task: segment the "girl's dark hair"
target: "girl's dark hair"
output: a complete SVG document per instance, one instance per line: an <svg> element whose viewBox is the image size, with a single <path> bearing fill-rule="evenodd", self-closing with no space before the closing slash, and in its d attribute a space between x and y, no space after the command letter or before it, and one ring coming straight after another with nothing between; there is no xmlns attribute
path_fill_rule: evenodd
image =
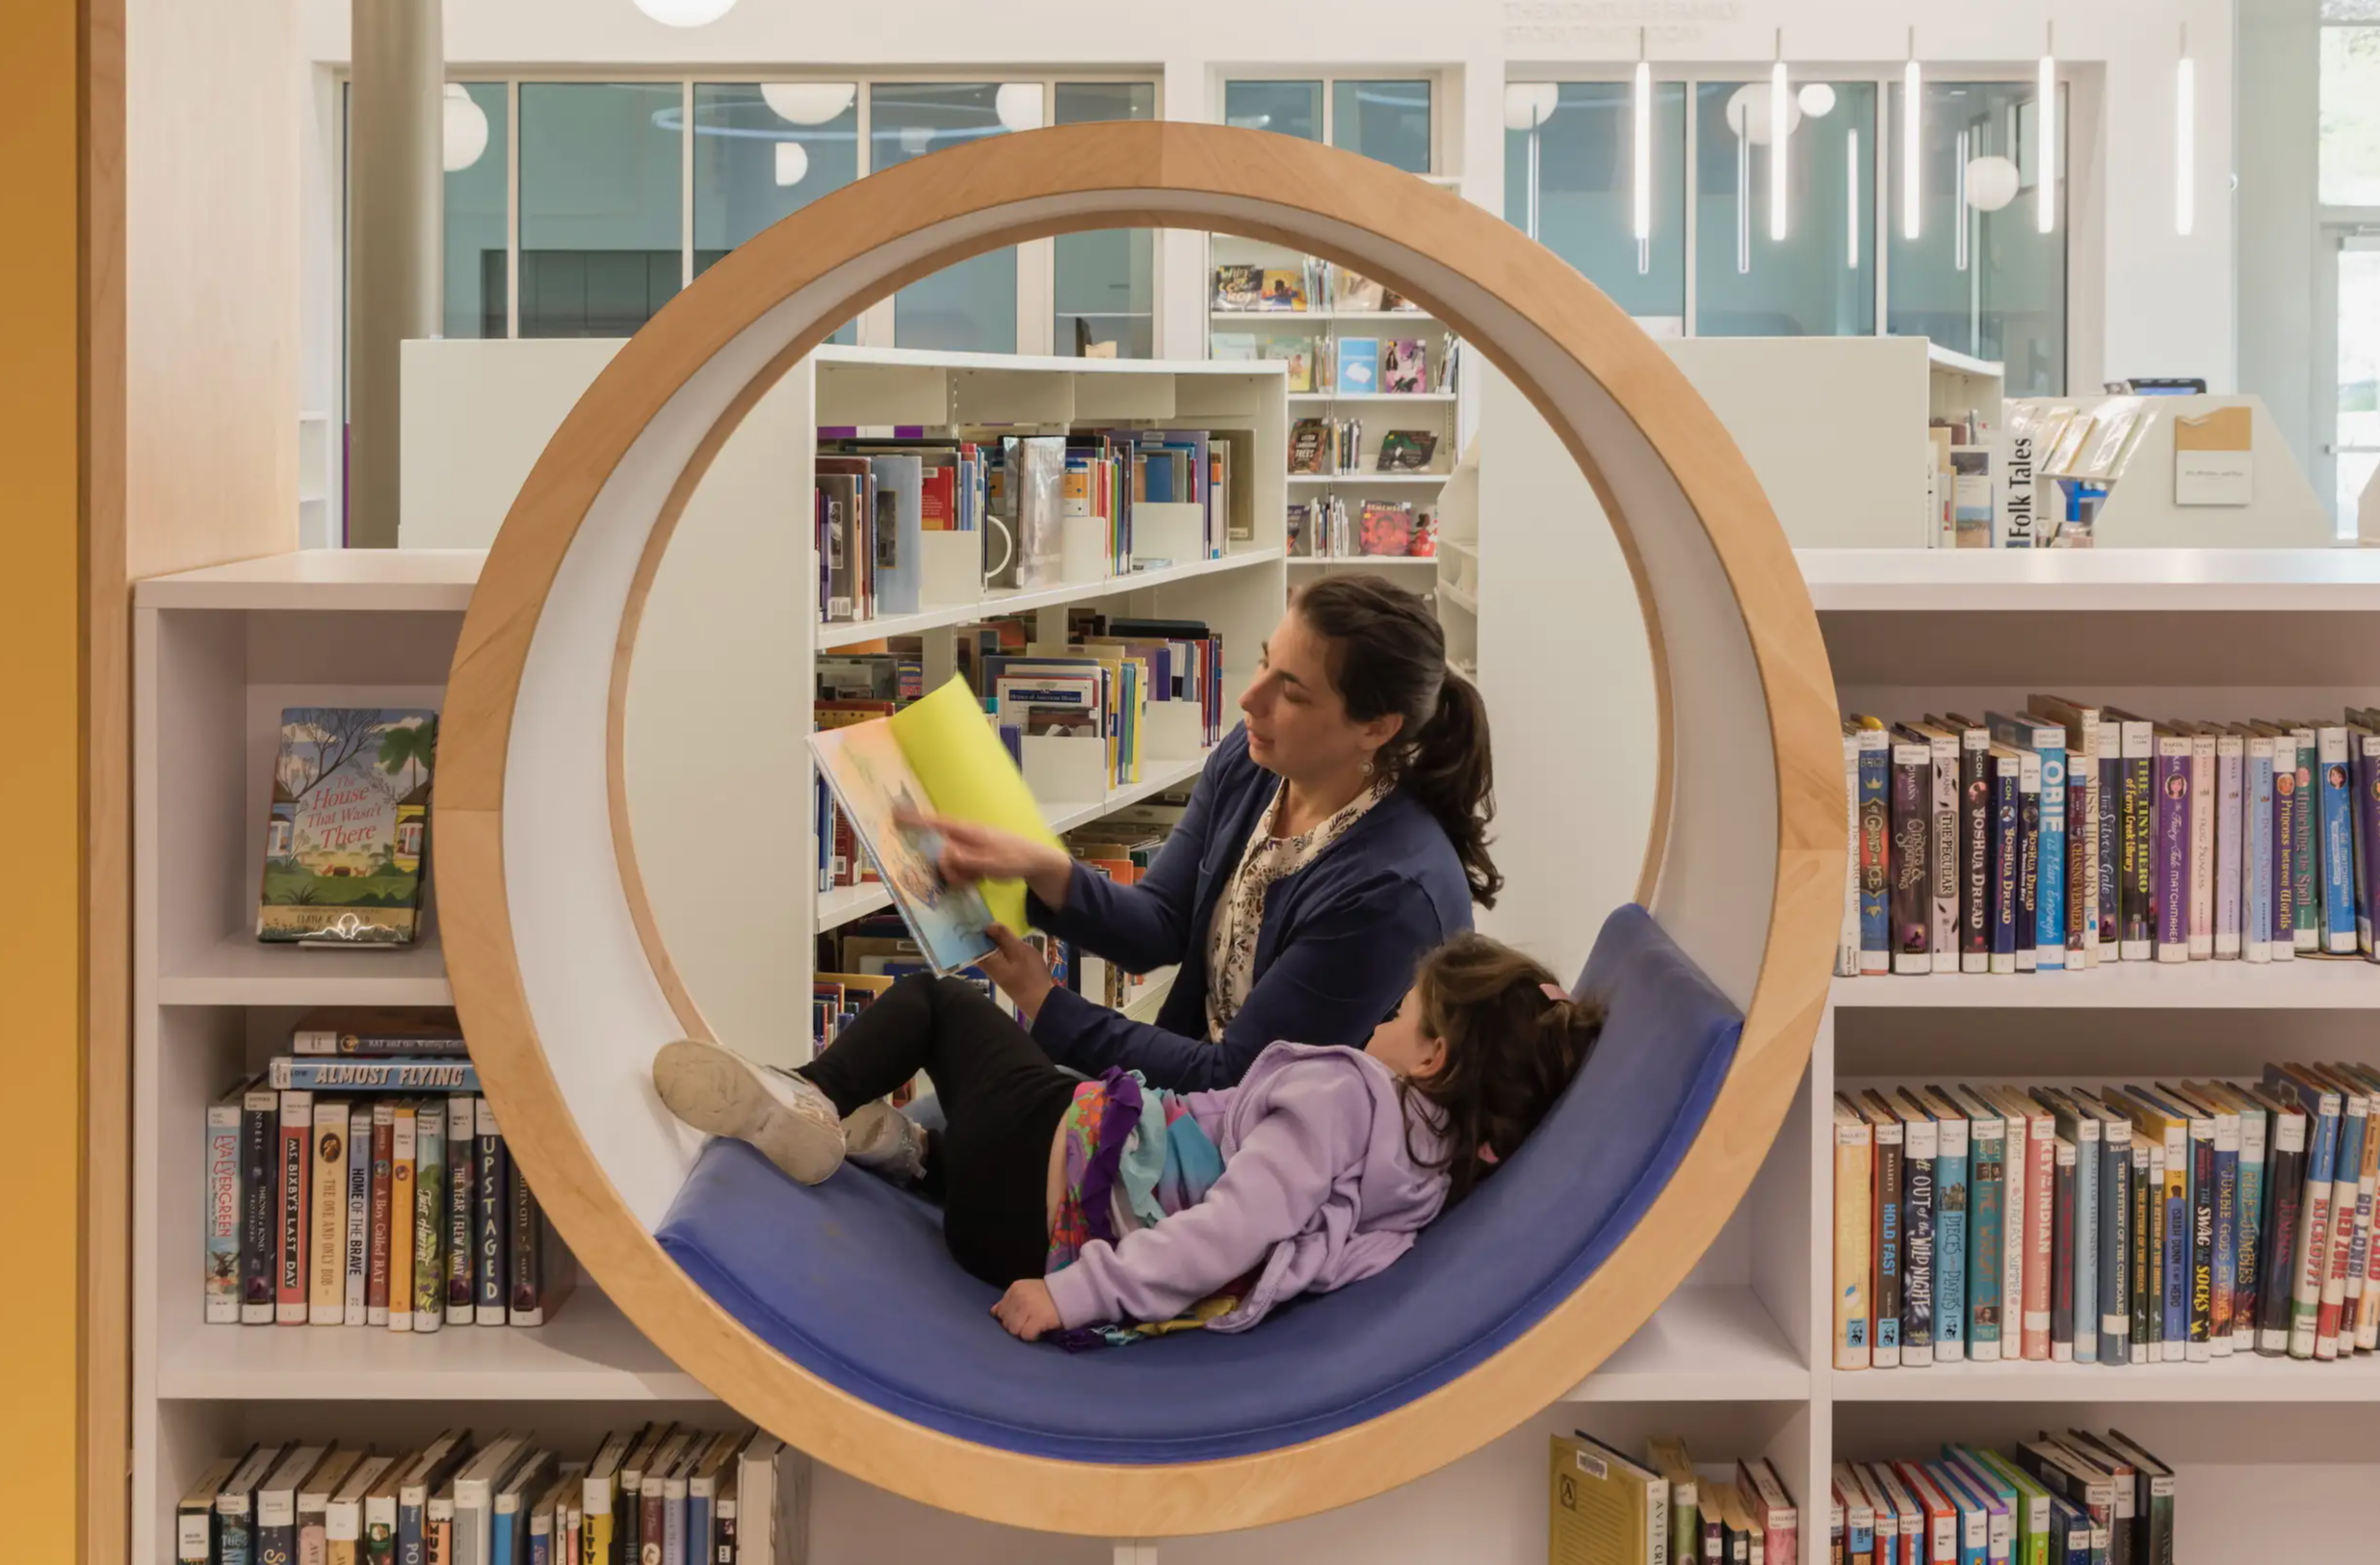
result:
<svg viewBox="0 0 2380 1565"><path fill-rule="evenodd" d="M1420 1096L1433 1107L1446 1144L1442 1166L1450 1177L1450 1208L1518 1150L1581 1069L1598 1039L1606 1012L1598 1001L1552 997L1553 976L1534 960L1487 937L1466 932L1425 954L1414 979L1422 1032L1444 1043L1444 1058L1434 1075L1401 1082L1401 1093Z"/></svg>
<svg viewBox="0 0 2380 1565"><path fill-rule="evenodd" d="M1394 713L1404 718L1398 736L1377 753L1374 764L1429 810L1457 850L1476 903L1492 908L1504 880L1489 856L1487 827L1494 816L1492 761L1485 706L1476 687L1447 666L1443 630L1419 597L1374 575L1325 576L1300 588L1291 605L1307 625L1329 643L1327 670L1351 720L1364 722Z"/></svg>

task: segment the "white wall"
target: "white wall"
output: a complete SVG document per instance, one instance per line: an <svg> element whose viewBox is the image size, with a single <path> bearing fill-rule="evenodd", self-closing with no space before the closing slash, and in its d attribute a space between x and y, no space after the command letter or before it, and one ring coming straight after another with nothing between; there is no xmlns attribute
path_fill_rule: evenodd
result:
<svg viewBox="0 0 2380 1565"><path fill-rule="evenodd" d="M1031 0L1029 27L1014 7L924 0L894 6L828 7L748 0L711 27L682 32L648 21L628 0L452 0L444 35L454 65L579 71L603 65L962 70L993 77L1003 66L1129 69L1160 77L1168 117L1212 119L1211 85L1237 68L1439 69L1447 157L1472 199L1500 208L1503 185L1502 83L1635 59L1640 19L1656 20L1650 42L1657 59L1765 68L1779 41L1797 67L1891 73L1906 56L1911 23L1928 71L2025 67L2042 51L2044 7L1978 8L1943 0L1710 0L1687 8L1584 0L1237 0L1123 10L1102 0ZM2088 389L2105 374L2202 374L2217 391L2235 384L2231 174L2234 0L2099 0L2087 7L2058 7L2057 51L2075 84L2072 384ZM2185 239L2173 233L2171 153L2177 25L2187 19L2201 88L2197 231ZM1197 239L1180 234L1164 248L1161 352L1199 341L1205 277ZM306 0L306 57L324 65L343 63L349 53L347 0Z"/></svg>
<svg viewBox="0 0 2380 1565"><path fill-rule="evenodd" d="M2317 248L2318 0L2239 0L2238 214L2239 389L2261 395L2298 461L2327 499L2330 489L2317 463L2315 377L2331 345L2315 343L2317 266L2329 257Z"/></svg>

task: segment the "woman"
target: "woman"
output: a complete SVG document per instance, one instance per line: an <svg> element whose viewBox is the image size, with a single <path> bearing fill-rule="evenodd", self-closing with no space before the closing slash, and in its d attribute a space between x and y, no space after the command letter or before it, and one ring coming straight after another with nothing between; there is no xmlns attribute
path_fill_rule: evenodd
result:
<svg viewBox="0 0 2380 1565"><path fill-rule="evenodd" d="M1055 985L1042 959L1006 929L983 967L1029 1019L1033 1035L1052 1060L1092 1077L1112 1067L1138 1071L1151 1087L1204 1091L1236 1084L1266 1047L1280 1038L1358 1047L1398 1005L1423 953L1471 927L1471 903L1491 907L1503 881L1486 849L1493 804L1487 720L1478 690L1447 667L1442 630L1418 597L1372 576L1344 576L1317 581L1295 595L1240 703L1246 717L1205 765L1184 816L1144 877L1125 888L1078 866L1059 848L987 828L941 820L944 874L956 882L1013 877L1028 884L1034 924L1137 974L1174 965L1174 984L1155 1025L1140 1024Z"/></svg>

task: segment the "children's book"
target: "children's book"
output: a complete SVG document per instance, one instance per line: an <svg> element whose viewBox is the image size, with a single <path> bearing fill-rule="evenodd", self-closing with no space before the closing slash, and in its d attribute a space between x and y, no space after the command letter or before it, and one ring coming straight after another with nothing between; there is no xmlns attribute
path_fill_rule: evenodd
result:
<svg viewBox="0 0 2380 1565"><path fill-rule="evenodd" d="M1393 430L1384 434L1376 458L1377 470L1384 472L1417 472L1428 470L1438 438L1432 431Z"/></svg>
<svg viewBox="0 0 2380 1565"><path fill-rule="evenodd" d="M1214 269L1215 288L1214 309L1222 310L1246 310L1256 308L1266 274L1261 268L1243 265L1218 265Z"/></svg>
<svg viewBox="0 0 2380 1565"><path fill-rule="evenodd" d="M1383 345L1381 366L1382 391L1392 394L1420 394L1427 389L1425 350L1421 339L1391 339Z"/></svg>
<svg viewBox="0 0 2380 1565"><path fill-rule="evenodd" d="M1297 270L1268 269L1262 273L1262 292L1257 307L1268 310L1306 311L1309 305L1302 274Z"/></svg>
<svg viewBox="0 0 2380 1565"><path fill-rule="evenodd" d="M1351 396L1374 394L1381 390L1379 342L1373 338L1342 338L1337 341L1336 388L1341 394Z"/></svg>
<svg viewBox="0 0 2380 1565"><path fill-rule="evenodd" d="M419 932L421 880L437 715L428 709L286 708L282 715L265 844L257 937L264 942L330 946L391 946L410 944Z"/></svg>
<svg viewBox="0 0 2380 1565"><path fill-rule="evenodd" d="M1314 373L1314 340L1306 337L1279 337L1267 340L1262 349L1262 358L1280 361L1285 364L1286 390L1292 394L1308 393L1317 390Z"/></svg>
<svg viewBox="0 0 2380 1565"><path fill-rule="evenodd" d="M1005 829L1057 846L1021 773L962 679L955 677L931 694L886 718L816 733L809 740L820 768L925 955L938 973L969 967L994 948L985 929L996 921L1022 934L1026 925L1024 888L1020 882L991 882L964 890L946 882L939 870L940 838L930 830L901 822L904 814L937 815Z"/></svg>

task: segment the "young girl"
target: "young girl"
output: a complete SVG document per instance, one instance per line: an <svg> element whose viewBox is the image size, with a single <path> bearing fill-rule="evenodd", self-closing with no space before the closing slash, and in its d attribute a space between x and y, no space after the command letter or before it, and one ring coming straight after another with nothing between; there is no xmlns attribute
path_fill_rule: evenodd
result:
<svg viewBox="0 0 2380 1565"><path fill-rule="evenodd" d="M1173 1095L1116 1069L1087 1082L1059 1070L981 991L958 979L905 978L866 1008L815 1062L790 1074L754 1067L719 1046L681 1040L661 1050L653 1070L662 1100L689 1126L749 1142L796 1181L821 1183L847 1160L939 1195L950 1251L975 1276L1007 1290L992 1313L1020 1339L1063 1330L1074 1346L1189 1326L1242 1331L1300 1291L1327 1291L1378 1273L1410 1247L1417 1233L1510 1157L1568 1085L1599 1035L1601 1006L1569 998L1534 961L1489 939L1466 933L1427 953L1397 1014L1374 1030L1365 1050L1274 1042L1237 1087ZM949 1128L930 1138L882 1100L922 1069L931 1078Z"/></svg>

